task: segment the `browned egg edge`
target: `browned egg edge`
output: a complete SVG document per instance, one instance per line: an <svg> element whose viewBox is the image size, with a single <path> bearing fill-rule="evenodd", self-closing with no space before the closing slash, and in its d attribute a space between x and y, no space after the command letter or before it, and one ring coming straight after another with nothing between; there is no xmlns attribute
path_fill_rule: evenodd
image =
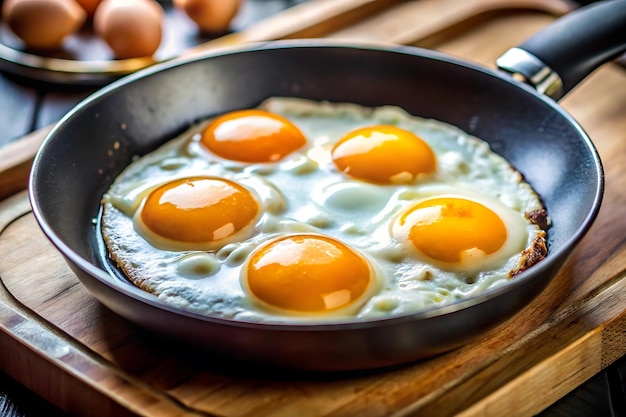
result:
<svg viewBox="0 0 626 417"><path fill-rule="evenodd" d="M549 226L550 221L546 209L542 208L525 214L526 218L533 224L537 225L541 230L531 245L522 252L520 262L517 268L509 272L509 279L521 273L545 258L548 251L546 239L546 231Z"/></svg>

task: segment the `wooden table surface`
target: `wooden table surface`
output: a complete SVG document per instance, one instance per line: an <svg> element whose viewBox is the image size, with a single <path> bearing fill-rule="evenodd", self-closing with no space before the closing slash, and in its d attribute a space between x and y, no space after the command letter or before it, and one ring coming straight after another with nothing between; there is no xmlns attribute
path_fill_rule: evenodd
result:
<svg viewBox="0 0 626 417"><path fill-rule="evenodd" d="M52 85L36 82L5 73L0 73L0 147L20 140L24 135L57 121L71 108L82 99L98 88L63 85ZM609 416L626 415L626 357L618 360L611 366L603 370L542 412L540 416L584 416L593 415L598 417ZM0 416L64 416L65 414L47 403L27 388L21 385L5 374L0 373ZM243 9L233 24L233 30L244 29L253 23L306 0L247 0ZM0 372L6 364L0 363ZM626 119L626 108L622 115ZM4 252L1 256L8 256Z"/></svg>

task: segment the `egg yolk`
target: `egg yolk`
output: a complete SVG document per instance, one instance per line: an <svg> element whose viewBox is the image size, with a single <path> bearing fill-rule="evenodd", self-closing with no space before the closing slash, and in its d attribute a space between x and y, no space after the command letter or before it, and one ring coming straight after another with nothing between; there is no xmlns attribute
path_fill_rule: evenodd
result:
<svg viewBox="0 0 626 417"><path fill-rule="evenodd" d="M232 112L216 118L205 128L202 134L201 143L214 154L225 159L243 162L274 162L279 160L303 146L306 142L305 136L294 124L284 117L262 110L251 109Z"/></svg>
<svg viewBox="0 0 626 417"><path fill-rule="evenodd" d="M254 296L270 306L301 313L321 313L333 311L352 304L364 294L370 284L370 267L362 257L340 242L325 236L303 234L286 236L275 239L253 253L246 267L247 286Z"/></svg>
<svg viewBox="0 0 626 417"><path fill-rule="evenodd" d="M349 176L358 179L379 184L410 183L420 174L430 173L434 171L436 163L434 152L423 140L413 133L397 127L388 125L378 125L354 130L343 137L335 144L331 152L332 158L337 168Z"/></svg>
<svg viewBox="0 0 626 417"><path fill-rule="evenodd" d="M397 221L400 228L408 228L408 239L418 251L432 259L446 263L463 263L472 262L472 257L481 257L498 251L505 243L507 239L507 230L505 224L495 212L481 204L467 199L446 197L427 200L414 206L400 216Z"/></svg>
<svg viewBox="0 0 626 417"><path fill-rule="evenodd" d="M250 192L242 186L234 182L225 179L210 177L192 177L173 181L163 185L156 189L146 198L141 213L141 219L145 226L159 236L176 241L193 243L221 241L241 231L255 220L259 212L259 204Z"/></svg>

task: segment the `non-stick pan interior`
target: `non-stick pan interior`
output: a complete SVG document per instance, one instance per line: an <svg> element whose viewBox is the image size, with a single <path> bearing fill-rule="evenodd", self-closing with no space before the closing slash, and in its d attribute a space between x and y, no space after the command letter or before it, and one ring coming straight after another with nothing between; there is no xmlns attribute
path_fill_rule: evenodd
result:
<svg viewBox="0 0 626 417"><path fill-rule="evenodd" d="M35 213L44 230L65 255L83 280L106 281L106 273L91 266L102 267L95 242L96 230L92 221L97 215L101 196L113 179L133 158L155 148L197 120L233 109L252 107L270 96L291 96L340 102L353 102L371 106L391 104L401 106L413 114L450 123L484 140L519 169L541 196L552 220L549 236L549 254L546 262L556 262L543 268L544 276L536 279L530 271L519 278L533 282L511 309L518 309L547 284L547 272L553 273L588 227L597 211L602 192L602 170L595 150L577 124L551 100L540 97L529 88L507 78L435 53L414 48L393 49L337 46L328 44L278 43L179 64L167 64L133 75L106 88L81 104L62 121L46 141L35 161L31 183L31 195ZM452 338L442 349L454 347L507 317L483 319L477 316L471 319L475 328ZM404 353L394 360L405 360L412 355ZM510 316L514 311L502 311Z"/></svg>

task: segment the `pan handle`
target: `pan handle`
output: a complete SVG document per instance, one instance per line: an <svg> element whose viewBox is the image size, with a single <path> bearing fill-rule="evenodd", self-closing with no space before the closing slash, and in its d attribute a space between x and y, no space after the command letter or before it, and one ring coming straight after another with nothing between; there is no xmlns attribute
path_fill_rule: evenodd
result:
<svg viewBox="0 0 626 417"><path fill-rule="evenodd" d="M558 100L573 88L600 65L620 56L626 49L626 0L603 0L575 10L560 18L550 25L524 42L518 47L509 49L496 62L497 66L504 71L520 75L540 92Z"/></svg>

